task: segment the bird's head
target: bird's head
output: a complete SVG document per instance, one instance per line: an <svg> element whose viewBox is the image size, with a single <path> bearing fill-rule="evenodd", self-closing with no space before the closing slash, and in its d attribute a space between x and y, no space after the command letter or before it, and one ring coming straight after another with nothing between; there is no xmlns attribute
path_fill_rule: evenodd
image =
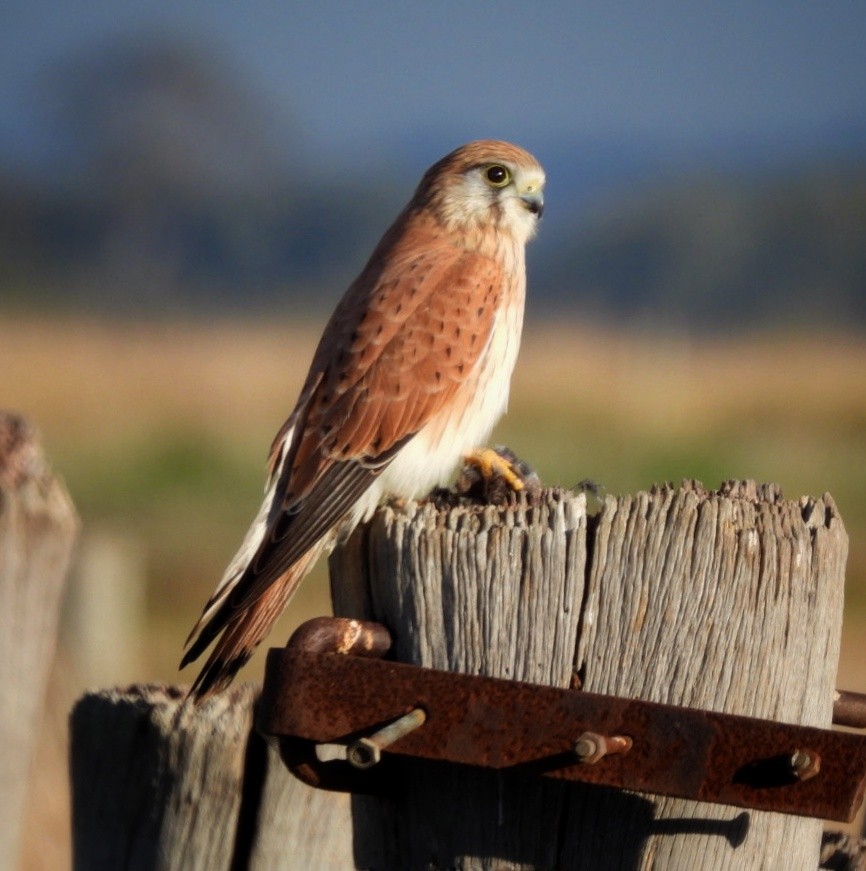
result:
<svg viewBox="0 0 866 871"><path fill-rule="evenodd" d="M457 149L432 166L423 177L415 196L415 201L433 210L437 218L451 230L469 232L492 229L509 235L521 244L533 237L544 206L543 193L546 175L537 160L528 152L510 143L494 140L481 140L469 143Z"/></svg>

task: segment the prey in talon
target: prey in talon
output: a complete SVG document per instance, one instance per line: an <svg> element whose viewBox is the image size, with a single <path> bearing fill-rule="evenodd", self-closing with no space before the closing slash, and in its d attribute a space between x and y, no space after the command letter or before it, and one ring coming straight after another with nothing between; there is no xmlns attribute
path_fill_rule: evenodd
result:
<svg viewBox="0 0 866 871"><path fill-rule="evenodd" d="M516 494L523 492L529 500L535 498L541 491L541 484L538 475L527 463L519 459L513 451L503 445L476 451L466 456L464 466L455 484L455 490L458 494L478 501L499 505L507 504L513 501Z"/></svg>

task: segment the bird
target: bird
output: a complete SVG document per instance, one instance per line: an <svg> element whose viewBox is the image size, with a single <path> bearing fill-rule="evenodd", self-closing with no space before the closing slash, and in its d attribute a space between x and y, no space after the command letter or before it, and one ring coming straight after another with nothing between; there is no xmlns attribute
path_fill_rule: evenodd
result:
<svg viewBox="0 0 866 871"><path fill-rule="evenodd" d="M270 445L264 501L243 541L187 639L181 669L213 647L189 692L197 701L226 688L277 619L319 555L344 538L387 498L415 499L447 483L462 460L467 458L486 475L498 471L518 490L521 484L507 462L490 450L479 450L505 410L522 332L526 284L525 245L535 234L544 206L545 170L527 150L504 141L477 139L454 150L426 170L411 199L378 243L365 266L337 305L324 330L295 407Z"/></svg>

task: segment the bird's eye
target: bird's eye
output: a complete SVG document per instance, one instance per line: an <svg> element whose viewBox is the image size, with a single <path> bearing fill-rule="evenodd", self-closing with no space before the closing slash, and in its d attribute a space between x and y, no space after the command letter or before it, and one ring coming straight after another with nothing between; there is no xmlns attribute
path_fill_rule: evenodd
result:
<svg viewBox="0 0 866 871"><path fill-rule="evenodd" d="M488 183L492 186L498 188L506 186L511 181L511 174L507 168L498 164L492 164L485 169L485 177Z"/></svg>

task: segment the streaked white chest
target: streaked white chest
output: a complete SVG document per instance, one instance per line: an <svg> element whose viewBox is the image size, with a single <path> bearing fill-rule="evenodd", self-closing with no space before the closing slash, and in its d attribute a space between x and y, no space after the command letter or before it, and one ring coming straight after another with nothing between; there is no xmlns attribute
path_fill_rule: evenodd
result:
<svg viewBox="0 0 866 871"><path fill-rule="evenodd" d="M511 378L518 354L522 330L525 295L525 273L521 257L512 270L513 283L496 315L487 347L479 359L473 374L462 386L452 401L444 408L404 447L361 501L353 519L358 520L369 516L384 496L391 495L412 498L424 495L434 487L445 485L464 456L472 450L485 445L494 426L507 408Z"/></svg>

